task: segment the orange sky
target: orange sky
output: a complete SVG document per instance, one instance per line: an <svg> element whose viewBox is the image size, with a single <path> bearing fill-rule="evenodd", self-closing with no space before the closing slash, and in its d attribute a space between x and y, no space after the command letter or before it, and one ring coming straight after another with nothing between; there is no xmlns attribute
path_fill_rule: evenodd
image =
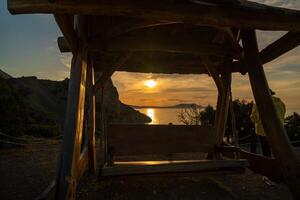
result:
<svg viewBox="0 0 300 200"><path fill-rule="evenodd" d="M215 107L217 92L215 85L212 79L207 75L182 75L176 74L172 75L162 74L146 74L138 73L116 72L113 76L113 81L119 92L120 98L123 102L131 105L164 106L173 105L181 103L197 103L203 105L211 104ZM265 65L266 74L269 81L269 85L286 104L287 106L288 113L295 111L300 112L300 46L275 60ZM248 74L243 76L237 73L233 74L232 89L233 97L242 99L253 100ZM273 41L282 36L286 32L266 32L258 31L257 33L260 49L262 49ZM145 86L144 81L151 79L155 80L157 84L154 88L150 89Z"/></svg>
<svg viewBox="0 0 300 200"><path fill-rule="evenodd" d="M52 15L20 15L12 16L7 10L6 1L0 1L0 25L1 29L0 34L0 68L15 77L26 76L36 76L42 79L61 80L69 76L70 70L71 53L61 54L57 46L57 37L62 35ZM215 106L216 98L216 88L211 78L206 75L179 75L145 74L118 72L113 75L113 80L119 92L121 100L125 103L133 105L157 105L162 106L173 105L181 103L197 103L203 105L211 104ZM296 111L300 113L300 46L265 66L265 70L269 81L270 86L277 94L286 103L288 112ZM242 76L234 73L233 80L232 90L234 98L236 98L252 100L252 96L248 76ZM261 49L282 36L286 32L267 32L257 31L259 45ZM300 0L252 0L258 2L276 6L291 8L300 10ZM149 79L153 79L157 82L157 86L152 89L147 88L143 83Z"/></svg>

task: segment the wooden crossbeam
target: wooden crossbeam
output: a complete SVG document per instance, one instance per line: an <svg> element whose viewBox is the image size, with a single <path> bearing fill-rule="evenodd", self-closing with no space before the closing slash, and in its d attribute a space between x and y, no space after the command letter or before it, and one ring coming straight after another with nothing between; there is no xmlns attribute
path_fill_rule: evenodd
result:
<svg viewBox="0 0 300 200"><path fill-rule="evenodd" d="M149 40L145 39L144 35L139 36L129 37L119 37L109 41L105 46L102 44L104 43L100 40L95 39L88 42L88 47L90 51L103 51L104 47L106 51L112 51L135 52L163 52L180 53L198 55L213 55L222 57L227 56L234 58L241 58L241 52L237 48L227 47L226 48L219 44L201 43L197 42L197 38L187 38L183 40L179 38L176 41L176 38L172 39L165 37L156 38L152 40L150 38ZM63 37L59 37L57 41L59 48L61 52L70 52L70 47L67 42Z"/></svg>
<svg viewBox="0 0 300 200"><path fill-rule="evenodd" d="M59 45L58 45L61 50L61 48L60 44L63 42L64 42L64 46L68 46L69 47L67 52L71 51L74 55L76 53L78 46L78 38L76 33L74 29L73 22L69 16L65 14L55 14L54 16L57 23L59 27L64 35L66 39L64 41L62 38L58 38L58 41L57 41ZM63 49L65 49L64 47Z"/></svg>
<svg viewBox="0 0 300 200"><path fill-rule="evenodd" d="M104 0L100 2L90 0L84 1L69 1L49 2L49 0L8 0L8 9L13 14L38 13L53 13L70 14L93 15L120 16L127 16L147 19L151 20L179 22L198 24L209 26L225 26L238 28L251 29L277 30L300 31L300 11L269 6L247 1L231 1L226 4L215 1L209 4L198 1L189 1L175 0L171 1L165 0L158 1L146 0L137 1L123 0Z"/></svg>
<svg viewBox="0 0 300 200"><path fill-rule="evenodd" d="M259 54L261 62L263 63L267 63L277 58L282 55L291 50L299 45L300 45L300 33L293 32L289 32L283 36L263 49Z"/></svg>
<svg viewBox="0 0 300 200"><path fill-rule="evenodd" d="M94 86L94 92L98 91L102 86L103 88L105 84L117 69L121 67L130 57L131 55L131 53L128 53L121 57L117 63L112 66L114 67L107 68L107 70L103 72L102 76L98 79Z"/></svg>

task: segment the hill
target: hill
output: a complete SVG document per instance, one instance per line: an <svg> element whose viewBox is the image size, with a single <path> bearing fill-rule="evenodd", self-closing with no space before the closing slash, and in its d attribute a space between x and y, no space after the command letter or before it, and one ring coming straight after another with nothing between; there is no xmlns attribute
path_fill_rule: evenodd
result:
<svg viewBox="0 0 300 200"><path fill-rule="evenodd" d="M0 78L7 79L12 78L12 76L11 76L5 72L0 69Z"/></svg>
<svg viewBox="0 0 300 200"><path fill-rule="evenodd" d="M0 78L0 110L1 114L0 121L0 131L15 136L26 134L32 134L37 136L41 135L46 136L57 135L61 133L63 129L65 114L68 89L68 79L61 81L41 80L34 77L21 77L19 78L10 78L8 79ZM113 85L111 79L106 86L105 91L105 96L104 100L106 121L110 123L146 123L152 121L149 117L120 102L117 90ZM99 121L100 111L99 101L101 98L100 92L96 96L96 116Z"/></svg>

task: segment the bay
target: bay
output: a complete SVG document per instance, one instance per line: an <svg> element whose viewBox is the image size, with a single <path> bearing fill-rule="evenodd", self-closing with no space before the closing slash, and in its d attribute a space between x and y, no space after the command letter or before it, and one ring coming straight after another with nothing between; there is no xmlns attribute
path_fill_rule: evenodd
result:
<svg viewBox="0 0 300 200"><path fill-rule="evenodd" d="M177 124L183 124L178 119L178 115L181 110L181 108L138 108L140 109L135 109L142 113L146 114L148 116L152 119L152 122L148 124L170 124L168 123Z"/></svg>

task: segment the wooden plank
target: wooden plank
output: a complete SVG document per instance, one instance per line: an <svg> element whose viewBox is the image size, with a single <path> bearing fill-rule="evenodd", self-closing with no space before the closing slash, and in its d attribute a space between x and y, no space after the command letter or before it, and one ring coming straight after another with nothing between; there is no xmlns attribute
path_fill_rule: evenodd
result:
<svg viewBox="0 0 300 200"><path fill-rule="evenodd" d="M123 125L112 125L108 126L108 149L112 152L114 156L144 155L181 153L188 152L210 152L214 151L214 146L216 143L215 129L211 126L200 126L170 125Z"/></svg>
<svg viewBox="0 0 300 200"><path fill-rule="evenodd" d="M198 1L189 1L175 0L170 3L168 0L155 1L149 0L134 1L126 0L113 0L115 1L106 0L99 2L90 0L88 1L68 1L50 2L47 0L8 0L8 9L13 14L36 13L56 13L71 14L94 15L121 16L127 16L159 21L164 21L181 22L199 24L206 26L225 26L238 28L251 29L300 31L300 12L295 10L274 7L247 1L226 2L226 4L215 1L209 4Z"/></svg>
<svg viewBox="0 0 300 200"><path fill-rule="evenodd" d="M55 14L54 16L57 23L59 27L64 35L66 39L64 46L65 45L66 47L66 43L70 48L69 50L73 53L73 56L76 52L78 47L78 38L76 33L74 29L73 21L72 21L71 17L65 14ZM58 45L60 49L65 50L61 45L62 39L58 39Z"/></svg>
<svg viewBox="0 0 300 200"><path fill-rule="evenodd" d="M206 171L219 170L229 168L244 168L248 166L248 160L239 160L204 160L192 162L180 163L163 164L151 165L116 165L109 167L103 167L101 175L104 176L113 176L123 175L146 174L156 173L189 172L197 172Z"/></svg>
<svg viewBox="0 0 300 200"><path fill-rule="evenodd" d="M96 144L95 131L95 113L96 115L95 106L96 102L95 102L94 83L94 68L92 59L89 57L88 61L87 76L87 82L86 87L87 87L88 107L88 129L87 127L88 135L88 143L89 171L94 174L96 173L96 149L95 142Z"/></svg>
<svg viewBox="0 0 300 200"><path fill-rule="evenodd" d="M271 145L272 151L285 177L288 184L294 195L295 199L300 199L300 192L298 187L300 183L300 179L295 178L300 175L300 162L290 142L283 125L280 120L271 96L269 92L269 88L267 80L260 60L259 55L255 31L253 30L242 30L242 38L245 54L246 61L249 67L248 70L249 77L253 93L257 106L262 123L268 139L269 144Z"/></svg>
<svg viewBox="0 0 300 200"><path fill-rule="evenodd" d="M61 153L60 165L58 174L57 183L56 197L59 199L70 199L74 198L76 190L76 186L78 177L79 165L80 149L81 145L84 116L85 94L86 77L87 59L87 53L83 47L84 46L79 46L77 53L73 57L70 76L67 105L66 115L63 138ZM79 35L83 35L82 24L79 17L78 27Z"/></svg>

